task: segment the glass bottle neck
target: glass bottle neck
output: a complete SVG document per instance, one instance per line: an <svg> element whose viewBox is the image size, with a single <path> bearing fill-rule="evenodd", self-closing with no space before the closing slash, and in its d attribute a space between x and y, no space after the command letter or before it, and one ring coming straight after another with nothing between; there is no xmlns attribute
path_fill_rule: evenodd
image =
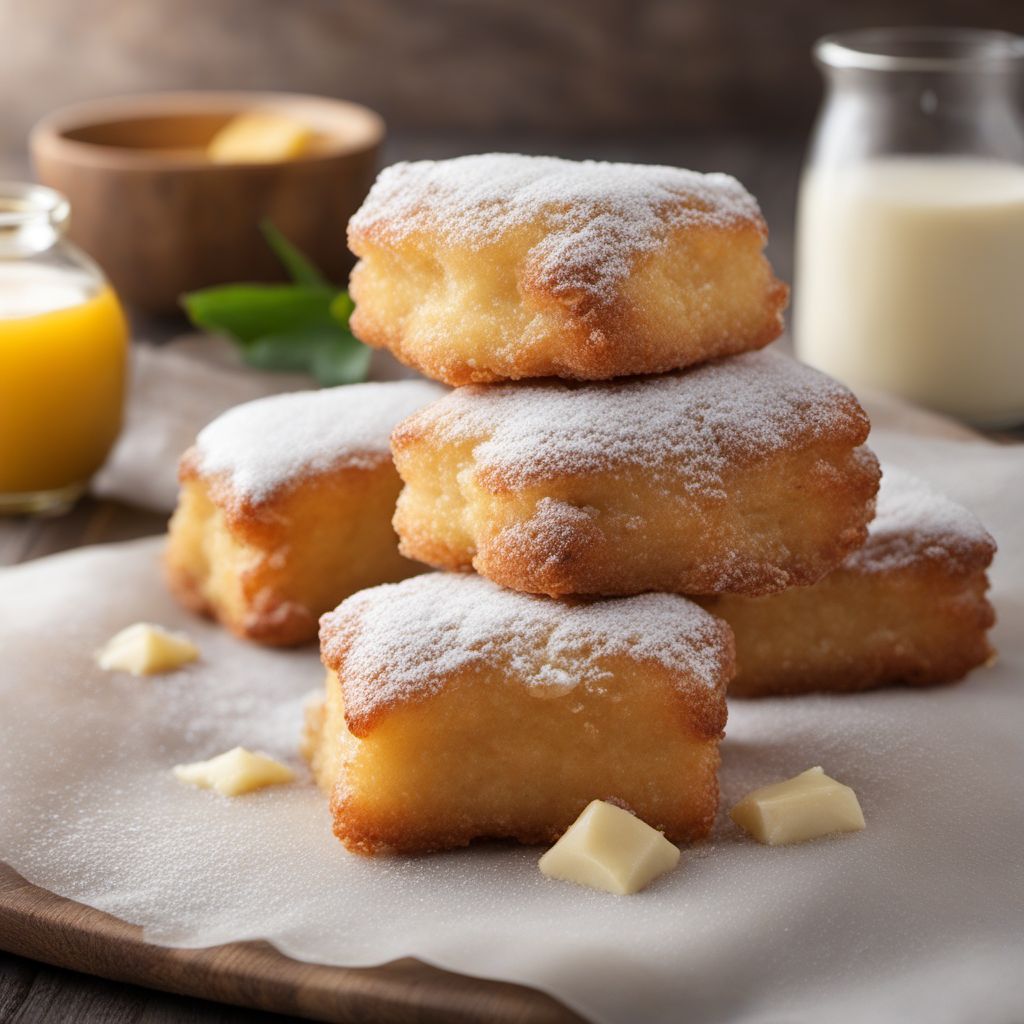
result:
<svg viewBox="0 0 1024 1024"><path fill-rule="evenodd" d="M977 30L893 29L845 33L820 40L814 52L828 88L812 150L814 161L837 164L875 155L965 156L1024 163L1024 130L1018 106L1018 90L1024 71L1024 41L1010 34Z"/></svg>
<svg viewBox="0 0 1024 1024"><path fill-rule="evenodd" d="M31 184L0 182L0 259L26 259L48 251L60 241L66 228L69 212L68 202L61 194L51 189Z"/></svg>
<svg viewBox="0 0 1024 1024"><path fill-rule="evenodd" d="M950 76L939 73L915 73L834 69L827 73L828 88L826 103L844 111L854 120L863 120L884 150L912 153L981 153L1014 161L1024 161L1024 135L1012 78L1004 75Z"/></svg>

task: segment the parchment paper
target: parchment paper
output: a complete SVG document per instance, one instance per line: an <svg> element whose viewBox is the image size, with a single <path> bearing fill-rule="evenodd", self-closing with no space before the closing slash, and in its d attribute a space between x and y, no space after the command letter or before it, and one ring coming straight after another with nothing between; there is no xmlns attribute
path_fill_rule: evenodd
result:
<svg viewBox="0 0 1024 1024"><path fill-rule="evenodd" d="M883 457L918 473L977 511L1001 544L993 575L1000 661L958 686L931 691L733 703L723 750L723 809L750 788L819 764L858 791L869 826L863 834L772 850L747 841L722 815L711 842L685 850L681 867L636 897L619 898L544 879L535 868L540 851L493 844L445 855L369 861L347 854L331 835L324 801L308 781L232 801L182 786L168 772L173 763L211 756L239 742L297 761L296 742L303 700L322 680L315 652L270 652L237 642L176 607L159 583L157 541L84 549L0 572L0 857L36 884L141 924L152 942L192 946L263 937L294 958L361 966L411 954L452 970L526 983L551 992L596 1022L729 1022L807 1024L926 1021L936 1024L1012 1024L1024 1014L1024 535L1024 451L971 441L931 440L878 430L872 442ZM203 661L178 675L140 680L97 670L91 653L119 628L142 618L187 630L203 648Z"/></svg>

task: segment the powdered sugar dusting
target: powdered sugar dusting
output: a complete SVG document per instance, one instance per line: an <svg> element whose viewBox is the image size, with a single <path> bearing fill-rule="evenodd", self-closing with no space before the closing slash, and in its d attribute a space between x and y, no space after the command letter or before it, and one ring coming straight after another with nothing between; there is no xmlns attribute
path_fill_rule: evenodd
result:
<svg viewBox="0 0 1024 1024"><path fill-rule="evenodd" d="M796 444L810 444L825 436L845 437L853 445L863 442L868 430L867 418L847 388L814 370L777 353L766 351L742 355L665 376L577 385L562 382L462 387L416 415L399 429L434 431L443 440L476 443L472 453L480 469L493 472L514 485L570 474L598 472L624 466L640 466L656 471L673 464L685 467L686 486L699 494L723 494L722 474L736 460L757 458Z"/></svg>
<svg viewBox="0 0 1024 1024"><path fill-rule="evenodd" d="M619 655L656 663L679 675L680 686L699 684L713 689L725 685L721 675L731 640L724 625L687 599L663 593L572 604L506 590L475 575L433 573L359 592L321 619L322 658L329 667L341 670L347 715L356 719L371 714L375 708L436 691L452 673L479 668L501 668L532 686L568 689L581 684L599 684L611 676L601 659Z"/></svg>
<svg viewBox="0 0 1024 1024"><path fill-rule="evenodd" d="M498 242L510 232L539 219L543 226L542 238L529 254L532 267L556 293L580 291L598 297L609 297L610 287L628 276L637 255L658 250L670 231L690 225L730 225L747 219L762 223L758 204L736 179L724 174L703 174L678 168L491 153L448 160L399 163L384 170L349 226L352 236L372 233L378 240L394 243L423 231L442 244L479 249Z"/></svg>
<svg viewBox="0 0 1024 1024"><path fill-rule="evenodd" d="M846 567L864 572L896 570L926 560L976 567L987 565L995 551L994 541L977 518L967 509L934 490L922 480L900 469L885 466L878 496L876 517L870 525L867 543L847 559Z"/></svg>
<svg viewBox="0 0 1024 1024"><path fill-rule="evenodd" d="M306 474L346 466L371 468L389 455L389 435L395 424L422 406L446 393L444 388L424 380L350 385L314 391L294 392L264 398L232 408L201 430L197 438L198 470L204 474L226 474L235 493L255 503L266 499L282 486Z"/></svg>

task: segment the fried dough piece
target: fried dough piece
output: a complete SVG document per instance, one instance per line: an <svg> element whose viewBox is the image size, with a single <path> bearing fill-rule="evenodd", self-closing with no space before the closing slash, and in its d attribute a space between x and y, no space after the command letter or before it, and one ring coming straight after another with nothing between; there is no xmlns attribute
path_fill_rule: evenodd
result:
<svg viewBox="0 0 1024 1024"><path fill-rule="evenodd" d="M350 325L358 337L371 346L387 349L428 376L455 385L551 376L587 380L661 372L764 346L779 335L788 292L762 253L768 233L755 200L735 179L723 174L704 175L676 168L493 154L399 164L386 168L348 227L349 247L360 258L349 284L357 306Z"/></svg>
<svg viewBox="0 0 1024 1024"><path fill-rule="evenodd" d="M362 587L404 578L424 568L400 556L390 520L401 484L391 460L387 436L397 420L444 393L436 384L409 381L358 385L269 397L233 408L206 427L181 461L179 505L172 519L164 567L171 590L185 606L216 618L235 634L269 645L292 645L315 639L319 615Z"/></svg>
<svg viewBox="0 0 1024 1024"><path fill-rule="evenodd" d="M753 697L825 691L859 691L890 685L926 686L958 680L994 655L986 636L995 616L986 596L988 581L986 571L996 550L993 540L971 513L903 471L886 467L879 494L878 511L865 546L848 557L842 567L814 586L792 589L770 597L750 598L730 595L698 600L710 611L728 621L737 636L738 673L729 690L730 696Z"/></svg>
<svg viewBox="0 0 1024 1024"><path fill-rule="evenodd" d="M364 854L436 850L462 846L479 837L510 838L526 843L553 842L593 799L613 800L678 842L707 834L717 807L718 746L725 722L724 690L733 669L732 639L727 626L681 596L656 595L569 604L504 590L475 575L429 574L354 595L321 620L321 654L328 671L326 703L309 715L305 749L321 787L330 794L335 833L350 850Z"/></svg>
<svg viewBox="0 0 1024 1024"><path fill-rule="evenodd" d="M880 476L874 456L862 446L868 432L868 419L850 392L822 374L773 352L747 354L663 377L576 385L548 382L460 388L399 424L391 439L396 466L405 483L394 519L403 554L443 569L476 571L511 589L552 595L637 593L649 590L692 594L726 592L764 594L819 580L864 540Z"/></svg>

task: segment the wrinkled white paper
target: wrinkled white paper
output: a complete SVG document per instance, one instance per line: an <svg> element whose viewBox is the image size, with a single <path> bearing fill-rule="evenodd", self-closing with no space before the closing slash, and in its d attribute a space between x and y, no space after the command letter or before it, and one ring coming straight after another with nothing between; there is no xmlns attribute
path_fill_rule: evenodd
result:
<svg viewBox="0 0 1024 1024"><path fill-rule="evenodd" d="M324 800L308 781L233 800L180 785L169 768L243 743L298 764L297 740L304 698L322 682L315 652L275 652L240 643L179 609L163 590L157 567L159 540L86 549L0 572L0 856L34 883L143 925L151 942L192 946L263 937L294 958L360 966L411 955L453 970L530 984L550 992L596 1022L679 1021L809 1024L1020 1022L1024 998L1024 476L1024 450L976 442L925 439L879 430L872 441L882 456L919 474L977 511L1001 544L993 575L1000 662L952 688L732 704L723 753L723 809L750 789L817 765L857 790L869 825L864 833L787 848L764 848L744 838L723 813L711 842L685 850L680 868L635 897L616 897L545 879L535 867L540 850L490 845L438 856L368 861L349 854L332 838ZM118 629L143 618L188 631L202 648L203 661L173 676L141 679L98 671L91 654Z"/></svg>

